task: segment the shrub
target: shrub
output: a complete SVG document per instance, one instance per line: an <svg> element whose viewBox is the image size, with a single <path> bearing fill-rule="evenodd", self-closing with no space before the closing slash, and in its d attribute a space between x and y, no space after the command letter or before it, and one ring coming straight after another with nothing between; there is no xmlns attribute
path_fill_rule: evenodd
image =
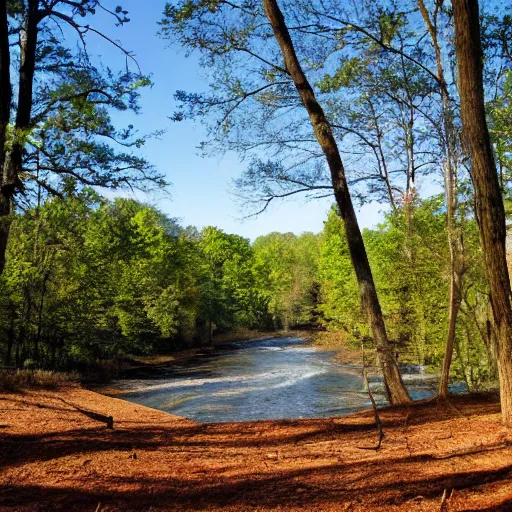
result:
<svg viewBox="0 0 512 512"><path fill-rule="evenodd" d="M0 370L0 391L18 391L27 388L54 389L77 382L79 376L75 373L63 373L51 371L22 369L24 370Z"/></svg>

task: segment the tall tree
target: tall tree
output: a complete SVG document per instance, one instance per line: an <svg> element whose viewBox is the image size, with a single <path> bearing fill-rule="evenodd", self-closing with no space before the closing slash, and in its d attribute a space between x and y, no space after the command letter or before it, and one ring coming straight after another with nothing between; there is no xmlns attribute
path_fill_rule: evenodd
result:
<svg viewBox="0 0 512 512"><path fill-rule="evenodd" d="M293 43L280 8L275 0L263 0L264 9L282 53L287 71L291 77L307 111L316 137L326 158L330 170L334 194L343 220L352 262L358 282L362 308L367 317L377 349L390 401L394 403L407 403L410 399L402 381L395 358L388 340L383 317L360 229L350 195L344 167L330 124L321 106L316 99L315 94L304 73L296 54Z"/></svg>
<svg viewBox="0 0 512 512"><path fill-rule="evenodd" d="M7 2L7 16L4 17L5 0L0 12L2 40L0 45L2 90L1 97L0 146L2 150L0 160L4 160L0 191L0 273L3 269L12 209L28 196L34 184L52 194L59 193L64 177L72 177L78 184L90 186L116 187L142 181L163 185L162 180L145 160L127 150L143 145L144 139L134 137L133 126L120 130L114 127L110 115L111 110L137 110L138 88L149 84L149 80L138 71L132 72L127 67L120 73L95 66L86 46L87 39L91 34L117 47L127 59L134 57L117 43L88 23L82 23L81 19L94 16L97 10L102 9L114 17L115 22L120 25L128 21L127 12L118 6L114 12L103 8L99 0L25 0ZM7 47L16 57L12 77L8 77L9 52L4 49L7 36ZM10 83L17 83L16 102L10 102ZM7 123L10 118L13 126L5 137ZM76 40L72 41L72 34L76 34Z"/></svg>
<svg viewBox="0 0 512 512"><path fill-rule="evenodd" d="M462 300L463 276L464 272L462 231L457 223L457 192L458 169L457 145L458 135L454 121L453 102L450 96L439 36L439 14L442 10L442 3L438 0L434 1L434 11L430 14L423 0L418 0L418 6L428 31L435 54L437 73L437 84L441 100L441 131L442 135L441 142L444 152L444 174L447 217L447 227L448 243L450 251L450 281L448 325L445 351L440 375L439 392L440 397L446 397L448 393L449 376L455 342L457 318L459 313Z"/></svg>
<svg viewBox="0 0 512 512"><path fill-rule="evenodd" d="M287 329L298 324L306 324L310 322L315 304L315 294L317 266L318 237L311 233L304 233L298 237L292 233L274 233L258 237L253 244L256 262L258 287L268 298L268 309L271 316L272 324L275 329L282 328Z"/></svg>
<svg viewBox="0 0 512 512"><path fill-rule="evenodd" d="M10 66L9 29L7 10L7 1L2 1L0 7L0 220L0 252L0 274L3 272L5 260L1 255L5 254L8 234L8 217L10 213L11 206L9 197L2 193L4 178L4 166L7 149L7 133L10 116L12 89L11 90Z"/></svg>
<svg viewBox="0 0 512 512"><path fill-rule="evenodd" d="M510 281L507 267L505 242L506 236L505 211L486 119L483 80L483 58L480 34L479 5L477 0L452 0L455 25L455 46L457 57L459 77L458 83L460 98L464 141L471 159L471 170L475 193L475 212L479 228L484 257L486 276L489 283L490 297L496 335L496 344L502 414L503 422L512 427L512 314Z"/></svg>

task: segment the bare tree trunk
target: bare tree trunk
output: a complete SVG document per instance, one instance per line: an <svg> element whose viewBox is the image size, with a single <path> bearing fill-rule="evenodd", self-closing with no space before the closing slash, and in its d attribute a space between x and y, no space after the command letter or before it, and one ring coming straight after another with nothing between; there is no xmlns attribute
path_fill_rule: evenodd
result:
<svg viewBox="0 0 512 512"><path fill-rule="evenodd" d="M324 153L330 169L334 193L343 220L352 262L359 286L361 306L367 318L377 350L390 402L395 404L411 402L404 385L391 347L388 340L382 313L361 233L351 199L341 157L329 123L300 65L282 13L275 0L263 0L264 8L282 52L287 70L294 82L297 90L308 113L316 137Z"/></svg>
<svg viewBox="0 0 512 512"><path fill-rule="evenodd" d="M454 158L454 151L452 147L453 131L452 114L447 91L443 88L441 93L442 97L446 144L445 192L447 209L447 231L450 256L450 281L449 316L447 338L438 392L439 396L446 397L448 393L449 376L456 333L456 324L462 300L462 291L464 270L462 233L460 227L456 225L457 193L457 179ZM445 83L441 65L439 64L441 80Z"/></svg>
<svg viewBox="0 0 512 512"><path fill-rule="evenodd" d="M441 371L441 375L438 392L439 396L445 399L448 395L448 389L450 369L452 360L456 333L456 326L462 300L462 291L464 271L462 234L460 228L456 224L456 212L457 204L456 195L457 191L456 178L453 162L453 152L451 148L451 142L447 140L447 157L445 176L445 190L447 210L447 229L450 258L450 284L448 329L445 349ZM444 116L450 116L445 122L447 139L451 136L451 132L453 128L451 121L451 109L448 113L449 101L447 95L442 92Z"/></svg>
<svg viewBox="0 0 512 512"><path fill-rule="evenodd" d="M39 0L28 0L28 5L24 14L25 18L23 27L20 33L20 50L19 89L17 107L17 112L11 151L7 153L3 151L2 177L0 184L0 274L5 266L5 257L11 222L12 199L20 187L20 174L22 167L24 140L30 128L32 106L33 102L33 84L35 69L37 40L38 34L38 24L40 20ZM3 90L4 84L3 69L1 87ZM3 48L2 52L2 61L0 65L3 68ZM4 16L1 10L0 16ZM6 84L8 78L4 78Z"/></svg>
<svg viewBox="0 0 512 512"><path fill-rule="evenodd" d="M510 281L507 266L505 241L506 237L505 212L485 115L483 80L483 57L480 38L480 28L478 0L452 0L454 14L455 28L455 43L459 74L458 86L460 98L464 141L470 155L472 167L471 174L475 191L475 212L478 224L483 251L486 276L489 284L490 296L496 335L496 343L502 415L503 422L508 426L512 426L512 314Z"/></svg>
<svg viewBox="0 0 512 512"><path fill-rule="evenodd" d="M447 212L447 231L450 254L450 284L448 329L444 356L442 365L440 382L438 392L439 396L446 397L448 393L449 375L453 354L456 332L456 324L462 300L462 285L464 271L463 266L463 254L462 233L456 223L457 197L457 168L455 160L455 144L456 136L453 121L453 115L446 83L441 51L438 39L437 22L437 15L441 6L440 0L436 0L434 13L432 21L423 0L418 0L418 5L430 35L436 58L438 83L441 97L444 135L445 139L444 143L446 156L444 172L445 176L445 192Z"/></svg>
<svg viewBox="0 0 512 512"><path fill-rule="evenodd" d="M407 156L407 178L404 205L406 221L406 234L404 248L405 255L412 268L414 261L414 257L412 244L414 208L414 202L416 193L415 172L414 134L414 108L412 99L409 95L408 100L409 115L408 119L404 119L403 127ZM406 75L405 68L404 70L404 78Z"/></svg>
<svg viewBox="0 0 512 512"><path fill-rule="evenodd" d="M7 245L10 210L10 199L2 194L3 186L3 171L6 158L6 141L8 124L9 124L12 93L10 78L10 52L8 34L8 22L6 1L0 2L0 275L5 267L5 256Z"/></svg>
<svg viewBox="0 0 512 512"><path fill-rule="evenodd" d="M453 268L453 260L451 265L450 286L449 309L448 331L446 345L442 364L441 373L438 391L438 395L445 399L448 395L448 390L451 362L452 362L456 333L456 326L458 314L460 310L461 301L460 286L460 281L458 275Z"/></svg>
<svg viewBox="0 0 512 512"><path fill-rule="evenodd" d="M376 132L377 142L377 146L374 150L381 174L385 181L388 195L393 214L397 214L397 209L390 178L386 159L384 154L383 145L383 135L374 106L370 98L366 97L372 116L372 121Z"/></svg>

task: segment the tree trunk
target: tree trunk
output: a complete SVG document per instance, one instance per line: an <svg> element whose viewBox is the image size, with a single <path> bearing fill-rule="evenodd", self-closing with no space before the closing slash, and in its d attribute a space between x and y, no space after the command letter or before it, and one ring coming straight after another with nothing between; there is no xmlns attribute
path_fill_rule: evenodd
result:
<svg viewBox="0 0 512 512"><path fill-rule="evenodd" d="M11 151L7 153L3 151L2 177L0 183L0 273L3 272L10 229L13 196L20 188L20 176L23 160L24 142L30 128L33 99L33 85L35 69L38 31L38 24L40 19L39 0L28 0L28 5L24 14L25 18L20 35L20 55L19 88L16 118ZM4 84L4 72L1 68L2 81L0 85L3 91ZM3 44L1 44L2 61L0 65L3 69ZM0 15L3 16L3 7ZM1 96L1 102L5 101Z"/></svg>
<svg viewBox="0 0 512 512"><path fill-rule="evenodd" d="M9 124L12 92L10 78L10 54L8 34L8 22L6 1L0 2L0 275L3 271L5 266L5 257L8 235L8 228L10 212L10 200L2 195L3 183L3 171L6 158L6 147L7 129Z"/></svg>
<svg viewBox="0 0 512 512"><path fill-rule="evenodd" d="M321 107L317 101L314 92L305 75L296 56L295 50L282 13L275 0L263 0L264 8L282 52L287 70L294 82L297 90L308 113L316 137L324 153L330 169L334 193L343 220L352 262L359 286L361 305L369 324L377 350L390 402L396 404L410 402L410 398L405 388L391 347L388 340L382 313L361 233L351 199L341 157L329 123Z"/></svg>
<svg viewBox="0 0 512 512"><path fill-rule="evenodd" d="M450 139L452 135L453 126L451 116L451 110L449 106L449 99L446 92L442 92L444 117L445 117L445 130L447 141L447 158L445 174L445 191L447 211L447 229L450 258L450 284L448 328L445 351L442 364L438 395L443 398L448 397L448 389L450 369L452 360L456 333L456 326L462 300L462 291L464 271L462 234L460 226L456 226L457 191L456 176Z"/></svg>
<svg viewBox="0 0 512 512"><path fill-rule="evenodd" d="M460 281L459 276L453 268L453 262L452 260L451 269L450 281L449 314L447 340L442 365L438 393L441 398L446 398L448 395L448 390L451 362L452 362L456 331L456 323L461 304Z"/></svg>
<svg viewBox="0 0 512 512"><path fill-rule="evenodd" d="M447 231L450 254L450 284L448 329L444 356L441 371L441 375L438 392L440 397L446 398L448 394L449 375L453 354L456 332L456 325L462 299L462 285L464 271L463 264L463 252L462 235L460 227L456 226L457 194L457 166L455 157L456 151L456 142L457 137L453 122L453 114L445 77L441 51L438 39L437 22L437 8L440 4L436 5L433 22L432 21L423 0L418 0L419 8L428 30L436 56L437 76L441 97L446 159L445 164L445 193L447 213Z"/></svg>
<svg viewBox="0 0 512 512"><path fill-rule="evenodd" d="M379 168L381 168L381 173L385 181L388 195L393 214L397 214L397 209L392 187L386 159L383 148L383 134L379 124L379 120L372 102L370 98L366 97L372 116L372 121L376 132L377 142L377 148L375 148L375 155L378 162L380 160Z"/></svg>
<svg viewBox="0 0 512 512"><path fill-rule="evenodd" d="M8 22L6 1L0 3L0 170L5 160L5 152L6 148L5 144L10 116L11 100L12 92L10 80L10 53L8 33Z"/></svg>
<svg viewBox="0 0 512 512"><path fill-rule="evenodd" d="M512 426L512 321L511 290L506 258L505 240L506 236L505 212L485 115L483 80L483 57L480 38L480 28L478 0L452 0L455 25L455 43L459 75L458 85L459 91L464 141L470 156L472 165L471 174L475 191L475 212L479 228L484 258L485 269L490 291L490 298L496 334L496 343L502 415L503 421L507 426Z"/></svg>

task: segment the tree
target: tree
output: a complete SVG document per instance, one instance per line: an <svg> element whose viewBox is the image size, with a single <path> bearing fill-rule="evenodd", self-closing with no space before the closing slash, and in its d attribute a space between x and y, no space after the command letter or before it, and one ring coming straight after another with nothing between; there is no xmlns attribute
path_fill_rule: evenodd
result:
<svg viewBox="0 0 512 512"><path fill-rule="evenodd" d="M388 340L381 309L363 241L351 199L341 157L329 123L301 67L283 16L275 0L264 0L265 11L282 52L286 68L292 79L310 118L315 135L325 155L330 170L334 193L344 224L351 257L359 287L362 308L368 320L377 349L390 401L394 403L405 403L409 401L409 396L402 382L396 361Z"/></svg>
<svg viewBox="0 0 512 512"><path fill-rule="evenodd" d="M318 277L320 284L320 292L321 296L319 309L323 323L332 330L342 330L359 341L362 333L368 334L368 328L360 314L358 287L350 257L346 236L344 230L343 222L335 208L331 208L328 214L321 237Z"/></svg>
<svg viewBox="0 0 512 512"><path fill-rule="evenodd" d="M487 124L484 99L482 51L480 35L479 7L477 0L452 0L455 26L455 40L459 77L459 88L464 142L471 159L471 170L475 193L475 213L479 228L484 257L486 276L489 283L490 298L496 335L496 347L500 386L500 395L503 421L508 426L512 426L512 314L510 281L507 267L505 242L506 234L504 206Z"/></svg>
<svg viewBox="0 0 512 512"><path fill-rule="evenodd" d="M266 302L256 286L256 277L254 269L254 252L247 239L233 234L227 234L217 228L210 226L202 230L198 241L199 259L200 305L198 315L198 320L206 322L209 343L212 342L213 330L214 326L227 329L236 325L248 327L258 325L261 314L266 312Z"/></svg>
<svg viewBox="0 0 512 512"><path fill-rule="evenodd" d="M189 49L199 49L203 54L205 63L212 71L214 82L209 95L189 94L183 91L176 93L183 106L174 116L176 120L216 113L218 117L211 123L210 132L213 146L236 149L242 152L256 148L271 150L276 161L264 162L255 158L255 170L244 181L263 185L265 192L267 182L274 182L281 191L269 196L267 204L273 199L287 197L299 191L314 194L330 195L334 192L337 200L342 202L340 209L347 226L346 230L361 286L362 306L371 323L374 337L381 350L381 361L393 401L408 401L407 394L400 378L394 355L387 342L383 320L352 203L347 187L347 180L332 130L309 84L307 91L303 88L307 81L300 79L298 89L288 62L282 63L283 53L277 45L268 45L268 39L272 33L258 2L240 3L223 1L213 4L189 1L166 6L162 23L162 34L166 37L174 37ZM286 5L295 14L300 13L301 5L291 2ZM293 155L294 162L285 169L282 162L287 155ZM294 31L301 34L307 33L302 19ZM330 148L319 146L319 133L323 142L329 139ZM305 80L303 71L296 58L296 70ZM323 56L330 50L321 48ZM316 60L309 67L314 70Z"/></svg>
<svg viewBox="0 0 512 512"><path fill-rule="evenodd" d="M441 341L447 318L444 299L448 289L447 280L449 273L449 258L445 235L447 220L443 210L443 197L437 196L417 203L411 213L404 209L396 214L387 215L384 222L375 230L366 229L363 234L367 246L390 336L394 341L402 361L409 361L421 365L437 365L442 354ZM401 250L406 243L414 257L410 258L408 253ZM410 228L411 221L413 225L412 234Z"/></svg>
<svg viewBox="0 0 512 512"><path fill-rule="evenodd" d="M5 258L1 255L5 254L7 244L9 216L10 212L10 201L8 197L1 193L2 187L4 180L4 166L7 149L7 140L10 117L12 89L11 90L10 70L9 26L7 12L7 2L5 1L0 4L0 276L3 271L5 264Z"/></svg>
<svg viewBox="0 0 512 512"><path fill-rule="evenodd" d="M257 277L257 287L268 299L268 311L272 318L272 328L277 329L282 328L286 330L298 324L311 324L315 302L315 291L317 279L318 237L311 233L304 233L298 237L291 233L274 233L257 238L253 244Z"/></svg>
<svg viewBox="0 0 512 512"><path fill-rule="evenodd" d="M33 0L15 1L7 1L7 17L3 9L0 13L2 33L0 68L2 84L0 132L0 163L3 169L0 186L0 273L4 266L11 214L30 197L30 193L42 186L48 194L60 195L66 177L71 177L81 186L117 187L134 185L163 186L165 181L146 161L132 152L144 143L144 137L136 137L133 125L121 130L114 126L111 119L112 110L137 110L138 89L151 83L139 71L131 72L127 66L120 74L94 65L86 45L87 37L93 35L117 47L128 60L134 56L89 23L81 24L80 19L94 16L97 9L107 10L121 26L129 20L121 7L112 12L104 8L99 0ZM10 107L10 83L18 83L16 103ZM11 67L16 69L16 77L9 76L9 45L16 58L11 60ZM76 34L76 41L70 41L69 33ZM12 35L9 39L5 30Z"/></svg>
<svg viewBox="0 0 512 512"><path fill-rule="evenodd" d="M454 114L443 59L438 27L439 23L439 14L442 10L442 3L436 0L432 16L428 11L423 0L418 0L418 6L428 31L434 51L437 70L437 84L442 103L440 130L442 134L441 145L444 151L444 177L447 217L447 233L450 252L450 284L448 326L447 332L446 347L444 355L439 386L439 394L442 398L447 396L451 362L455 342L457 318L459 313L462 300L463 276L465 272L464 265L462 232L457 220L458 169L459 163L458 152L458 134L454 120Z"/></svg>

